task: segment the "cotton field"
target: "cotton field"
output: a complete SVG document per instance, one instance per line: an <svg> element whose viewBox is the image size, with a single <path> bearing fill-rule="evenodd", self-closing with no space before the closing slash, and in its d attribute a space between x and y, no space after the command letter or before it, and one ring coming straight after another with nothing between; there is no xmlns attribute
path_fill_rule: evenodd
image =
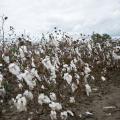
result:
<svg viewBox="0 0 120 120"><path fill-rule="evenodd" d="M114 119L120 119L120 105L118 101L120 100L120 96L119 92L120 88L120 40L108 40L101 42L94 42L91 37L83 39L84 38L78 38L76 39L66 33L61 33L61 31L55 31L54 33L50 33L46 36L43 36L41 40L36 43L29 39L20 36L15 38L16 40L12 42L5 43L4 50L1 41L0 48L0 120L103 120L101 119L108 120L110 116ZM113 100L115 97L115 101Z"/></svg>

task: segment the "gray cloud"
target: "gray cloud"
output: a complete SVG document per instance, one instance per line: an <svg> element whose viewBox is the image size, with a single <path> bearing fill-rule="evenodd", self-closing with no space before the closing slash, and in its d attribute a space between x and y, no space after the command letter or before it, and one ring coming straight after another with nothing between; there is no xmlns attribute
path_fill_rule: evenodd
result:
<svg viewBox="0 0 120 120"><path fill-rule="evenodd" d="M29 32L37 33L42 32L48 31L53 28L51 27L57 26L68 32L77 32L82 33L80 32L87 33L91 33L94 31L102 33L108 33L112 35L119 35L120 27L120 0L59 0L61 1L55 0L18 0L0 0L0 15L4 14L3 13L9 17L9 19L6 24L6 26L13 25L16 29L18 31L22 31L25 29Z"/></svg>

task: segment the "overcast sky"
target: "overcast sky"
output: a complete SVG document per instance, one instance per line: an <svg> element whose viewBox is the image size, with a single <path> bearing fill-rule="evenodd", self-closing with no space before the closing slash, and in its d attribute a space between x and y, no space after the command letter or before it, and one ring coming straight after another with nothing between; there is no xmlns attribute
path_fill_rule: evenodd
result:
<svg viewBox="0 0 120 120"><path fill-rule="evenodd" d="M10 25L15 27L16 31L24 31L24 29L29 32L38 33L45 32L50 30L55 26L56 26L62 29L67 32L90 33L94 31L102 33L108 33L112 35L120 35L120 0L0 0L0 15L4 14L10 18L6 21L6 26L10 26Z"/></svg>

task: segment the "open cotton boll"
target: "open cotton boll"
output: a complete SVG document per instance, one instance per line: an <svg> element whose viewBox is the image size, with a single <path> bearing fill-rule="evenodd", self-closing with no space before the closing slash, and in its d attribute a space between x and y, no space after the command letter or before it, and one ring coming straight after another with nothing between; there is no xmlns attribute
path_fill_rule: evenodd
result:
<svg viewBox="0 0 120 120"><path fill-rule="evenodd" d="M88 43L87 46L90 51L92 51L92 47L90 43Z"/></svg>
<svg viewBox="0 0 120 120"><path fill-rule="evenodd" d="M32 75L36 77L40 82L41 80L41 79L39 75L38 76L38 71L34 68L32 68L31 71Z"/></svg>
<svg viewBox="0 0 120 120"><path fill-rule="evenodd" d="M18 85L19 89L21 89L22 91L23 86L20 82Z"/></svg>
<svg viewBox="0 0 120 120"><path fill-rule="evenodd" d="M70 64L71 70L74 69L72 70L77 71L76 66L73 61L73 59Z"/></svg>
<svg viewBox="0 0 120 120"><path fill-rule="evenodd" d="M59 103L55 102L51 102L49 105L49 107L53 110L57 110L58 111L62 109L62 105Z"/></svg>
<svg viewBox="0 0 120 120"><path fill-rule="evenodd" d="M45 59L42 60L43 65L48 69L50 69L52 65L50 59L50 57L48 56L46 56Z"/></svg>
<svg viewBox="0 0 120 120"><path fill-rule="evenodd" d="M73 82L71 86L72 90L73 94L77 88L78 88L76 84L74 83Z"/></svg>
<svg viewBox="0 0 120 120"><path fill-rule="evenodd" d="M26 60L25 55L25 53L29 52L27 51L27 47L25 46L21 46L19 49L19 51L21 59Z"/></svg>
<svg viewBox="0 0 120 120"><path fill-rule="evenodd" d="M17 76L18 75L20 74L20 70L19 66L14 63L10 63L12 64L9 64L8 69L9 67L9 72Z"/></svg>
<svg viewBox="0 0 120 120"><path fill-rule="evenodd" d="M85 84L85 87L87 96L89 96L92 91L92 90L89 84Z"/></svg>
<svg viewBox="0 0 120 120"><path fill-rule="evenodd" d="M34 81L33 79L34 77L29 71L25 70L25 71L22 75L26 83L29 87L31 89L33 89L36 85L35 79Z"/></svg>
<svg viewBox="0 0 120 120"><path fill-rule="evenodd" d="M63 80L66 80L68 84L71 84L72 80L72 76L70 75L71 74L65 73L63 78L65 79Z"/></svg>
<svg viewBox="0 0 120 120"><path fill-rule="evenodd" d="M56 111L52 110L51 109L50 116L51 120L56 120L57 119L57 115Z"/></svg>
<svg viewBox="0 0 120 120"><path fill-rule="evenodd" d="M32 65L31 63L32 67L36 67L34 62L34 58L32 56Z"/></svg>
<svg viewBox="0 0 120 120"><path fill-rule="evenodd" d="M16 97L16 101L17 100L22 97L22 94L18 94Z"/></svg>
<svg viewBox="0 0 120 120"><path fill-rule="evenodd" d="M46 95L43 94L45 93L41 93L38 97L38 102L41 106L42 105L45 103L45 104L49 104L51 102L50 98Z"/></svg>
<svg viewBox="0 0 120 120"><path fill-rule="evenodd" d="M32 92L31 92L27 90L22 94L28 99L31 100L33 100L33 96Z"/></svg>
<svg viewBox="0 0 120 120"><path fill-rule="evenodd" d="M67 120L68 115L67 112L68 111L63 111L65 112L61 112L60 115L61 119L63 120Z"/></svg>
<svg viewBox="0 0 120 120"><path fill-rule="evenodd" d="M3 56L3 60L8 64L10 63L10 59L9 56Z"/></svg>
<svg viewBox="0 0 120 120"><path fill-rule="evenodd" d="M50 98L52 101L56 101L57 97L56 99L56 94L52 92L50 94Z"/></svg>
<svg viewBox="0 0 120 120"><path fill-rule="evenodd" d="M101 76L101 80L104 81L106 81L106 78L103 76Z"/></svg>
<svg viewBox="0 0 120 120"><path fill-rule="evenodd" d="M118 55L113 51L112 54L114 60L120 60L120 56Z"/></svg>
<svg viewBox="0 0 120 120"><path fill-rule="evenodd" d="M42 85L41 88L44 89L45 89L44 85Z"/></svg>
<svg viewBox="0 0 120 120"><path fill-rule="evenodd" d="M86 63L84 68L84 72L85 74L89 74L91 71L91 69L90 69L88 64Z"/></svg>
<svg viewBox="0 0 120 120"><path fill-rule="evenodd" d="M69 103L70 102L71 103L75 103L75 98L74 97L70 97Z"/></svg>
<svg viewBox="0 0 120 120"><path fill-rule="evenodd" d="M20 94L16 97L15 101L14 99L13 99L15 107L17 108L18 112L27 111L26 104L27 106L27 101L25 97Z"/></svg>
<svg viewBox="0 0 120 120"><path fill-rule="evenodd" d="M0 88L3 80L3 76L0 72Z"/></svg>
<svg viewBox="0 0 120 120"><path fill-rule="evenodd" d="M4 97L4 96L6 93L5 89L6 88L2 87L0 89L0 96Z"/></svg>
<svg viewBox="0 0 120 120"><path fill-rule="evenodd" d="M74 114L71 110L67 110L67 113L72 116L74 116Z"/></svg>

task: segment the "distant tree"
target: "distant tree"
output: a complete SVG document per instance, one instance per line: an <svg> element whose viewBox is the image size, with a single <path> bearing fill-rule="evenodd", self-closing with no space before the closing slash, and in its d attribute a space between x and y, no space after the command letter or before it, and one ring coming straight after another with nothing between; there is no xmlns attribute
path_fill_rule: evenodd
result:
<svg viewBox="0 0 120 120"><path fill-rule="evenodd" d="M93 33L91 37L93 41L93 42L98 43L102 41L102 36L98 33Z"/></svg>
<svg viewBox="0 0 120 120"><path fill-rule="evenodd" d="M103 34L102 36L102 40L106 40L104 41L108 40L111 40L111 36L108 34Z"/></svg>
<svg viewBox="0 0 120 120"><path fill-rule="evenodd" d="M100 43L104 42L108 40L111 40L111 36L109 34L105 34L107 33L100 35L102 34L97 33L93 33L91 37L94 43Z"/></svg>

